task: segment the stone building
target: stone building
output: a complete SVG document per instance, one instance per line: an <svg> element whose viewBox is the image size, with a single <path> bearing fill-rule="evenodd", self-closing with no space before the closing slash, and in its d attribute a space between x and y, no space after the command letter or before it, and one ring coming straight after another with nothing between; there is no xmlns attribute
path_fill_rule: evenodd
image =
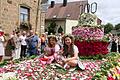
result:
<svg viewBox="0 0 120 80"><path fill-rule="evenodd" d="M46 13L48 9L49 5L47 0L45 1L47 2L43 1L44 3L41 4L41 19L40 17L41 21L41 33L44 33L45 31L45 21Z"/></svg>
<svg viewBox="0 0 120 80"><path fill-rule="evenodd" d="M25 23L27 24L23 24L21 25L26 25L31 24L32 27L31 28L34 30L39 32L39 34L41 30L40 29L41 20L40 22L40 16L41 10L40 12L41 8L40 10L39 7L41 4L40 5L41 1L42 0L0 0L0 26L2 26L2 28L3 28L5 32L9 33L16 29L20 29L19 28L21 29L20 24L24 22ZM28 27L30 28L30 26Z"/></svg>

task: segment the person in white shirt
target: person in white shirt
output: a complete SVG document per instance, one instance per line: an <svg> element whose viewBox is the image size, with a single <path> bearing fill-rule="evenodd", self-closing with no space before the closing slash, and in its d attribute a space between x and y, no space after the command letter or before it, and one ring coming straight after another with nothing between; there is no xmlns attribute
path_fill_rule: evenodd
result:
<svg viewBox="0 0 120 80"><path fill-rule="evenodd" d="M74 67L78 65L80 67L78 68L85 69L81 62L80 61L78 55L79 51L76 45L74 45L74 37L71 35L65 35L63 38L63 44L64 42L63 49L63 53L60 53L64 56L61 58L63 63L61 64L64 65L65 70L67 68Z"/></svg>
<svg viewBox="0 0 120 80"><path fill-rule="evenodd" d="M4 37L3 36L4 32L0 29L0 62L1 62L4 55L5 55L4 50Z"/></svg>
<svg viewBox="0 0 120 80"><path fill-rule="evenodd" d="M20 35L21 35L19 31L17 31L15 36L13 37L15 44L15 53L13 55L13 60L21 58L20 57L21 46Z"/></svg>
<svg viewBox="0 0 120 80"><path fill-rule="evenodd" d="M26 51L27 47L26 38L26 31L23 31L22 35L20 36L21 44L21 49L20 58L26 57Z"/></svg>

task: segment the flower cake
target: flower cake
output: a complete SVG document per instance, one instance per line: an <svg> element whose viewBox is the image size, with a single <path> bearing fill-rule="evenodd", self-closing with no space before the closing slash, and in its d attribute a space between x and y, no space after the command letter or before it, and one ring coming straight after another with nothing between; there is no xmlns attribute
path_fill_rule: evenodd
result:
<svg viewBox="0 0 120 80"><path fill-rule="evenodd" d="M100 24L99 26L97 22L98 18L96 15L88 13L83 13L80 17L78 23L79 21L78 26L76 26L72 27L72 33L75 37L75 44L78 48L79 50L79 54L82 56L88 56L100 54L107 54L108 52L107 46L108 48L108 42L106 42L103 40L104 34L104 30Z"/></svg>
<svg viewBox="0 0 120 80"><path fill-rule="evenodd" d="M97 20L98 20L97 16L96 16L93 14L87 13L83 13L79 19L79 21L78 26L76 26L72 27L72 34L77 37L84 40L89 40L87 39L94 40L101 40L102 39L104 35L104 31L102 27L101 26L97 24Z"/></svg>

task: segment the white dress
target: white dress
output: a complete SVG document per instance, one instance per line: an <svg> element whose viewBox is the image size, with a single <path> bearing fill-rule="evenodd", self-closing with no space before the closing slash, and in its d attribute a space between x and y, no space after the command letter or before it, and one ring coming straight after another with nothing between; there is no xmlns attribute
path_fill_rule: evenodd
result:
<svg viewBox="0 0 120 80"><path fill-rule="evenodd" d="M4 56L5 55L4 50L4 42L3 44L4 40L4 37L2 36L0 36L0 56Z"/></svg>
<svg viewBox="0 0 120 80"><path fill-rule="evenodd" d="M18 59L20 58L21 46L20 37L16 36L14 37L15 47L16 47L15 50L15 54L13 54L13 60Z"/></svg>
<svg viewBox="0 0 120 80"><path fill-rule="evenodd" d="M79 56L78 58L78 62L77 63L79 68L83 70L85 69L85 68L81 61L80 60ZM73 50L74 48L74 53L79 53L78 47L74 45Z"/></svg>

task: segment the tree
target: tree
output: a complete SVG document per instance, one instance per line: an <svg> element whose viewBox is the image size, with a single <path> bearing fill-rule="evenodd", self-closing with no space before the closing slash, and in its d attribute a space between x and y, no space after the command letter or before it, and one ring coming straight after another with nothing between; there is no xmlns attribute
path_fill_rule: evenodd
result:
<svg viewBox="0 0 120 80"><path fill-rule="evenodd" d="M107 25L102 25L104 26L104 30L105 34L107 34L112 31L110 30L113 30L113 25L110 23L105 24Z"/></svg>
<svg viewBox="0 0 120 80"><path fill-rule="evenodd" d="M115 26L115 30L120 30L120 23L116 25Z"/></svg>
<svg viewBox="0 0 120 80"><path fill-rule="evenodd" d="M58 29L58 33L62 33L63 32L63 28L60 26Z"/></svg>
<svg viewBox="0 0 120 80"><path fill-rule="evenodd" d="M56 32L56 23L54 21L50 23L48 27L48 35L52 34L50 33L55 34Z"/></svg>

